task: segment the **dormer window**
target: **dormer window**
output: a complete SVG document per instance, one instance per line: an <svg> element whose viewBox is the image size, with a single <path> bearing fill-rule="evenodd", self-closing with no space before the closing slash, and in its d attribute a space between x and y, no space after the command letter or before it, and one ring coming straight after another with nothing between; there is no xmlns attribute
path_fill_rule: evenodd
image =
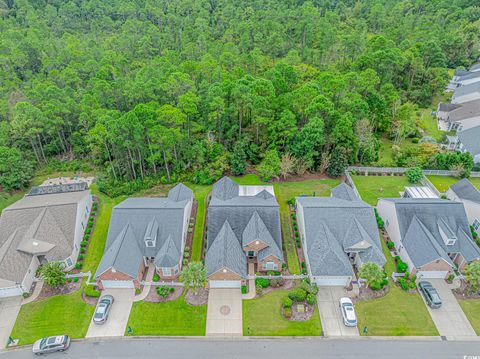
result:
<svg viewBox="0 0 480 359"><path fill-rule="evenodd" d="M155 247L155 240L145 239L145 244L147 248Z"/></svg>
<svg viewBox="0 0 480 359"><path fill-rule="evenodd" d="M156 246L156 242L157 238L158 230L159 227L157 222L154 218L152 221L150 221L148 225L144 236L145 246L148 248L152 248Z"/></svg>
<svg viewBox="0 0 480 359"><path fill-rule="evenodd" d="M448 224L447 224L445 220L439 218L438 223L439 232L445 244L445 245L450 246L455 244L456 242L457 238L455 234Z"/></svg>

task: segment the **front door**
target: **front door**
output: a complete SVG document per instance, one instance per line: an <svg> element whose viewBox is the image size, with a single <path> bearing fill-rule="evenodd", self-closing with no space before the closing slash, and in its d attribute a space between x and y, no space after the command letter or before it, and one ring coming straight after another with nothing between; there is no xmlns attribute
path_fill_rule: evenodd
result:
<svg viewBox="0 0 480 359"><path fill-rule="evenodd" d="M254 251L248 251L247 254L248 257L252 258L256 257L256 252Z"/></svg>

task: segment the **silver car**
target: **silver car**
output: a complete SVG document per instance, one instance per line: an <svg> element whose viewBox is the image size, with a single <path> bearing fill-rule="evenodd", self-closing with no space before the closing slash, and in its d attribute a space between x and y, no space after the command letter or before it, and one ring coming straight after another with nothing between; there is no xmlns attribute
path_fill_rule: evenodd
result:
<svg viewBox="0 0 480 359"><path fill-rule="evenodd" d="M95 310L95 312L93 318L93 322L96 324L102 324L106 322L111 307L114 301L114 299L112 295L104 295L99 301Z"/></svg>
<svg viewBox="0 0 480 359"><path fill-rule="evenodd" d="M60 351L64 351L68 348L70 344L70 340L69 336L65 335L57 336L46 337L36 341L33 345L32 352L37 355L55 352Z"/></svg>

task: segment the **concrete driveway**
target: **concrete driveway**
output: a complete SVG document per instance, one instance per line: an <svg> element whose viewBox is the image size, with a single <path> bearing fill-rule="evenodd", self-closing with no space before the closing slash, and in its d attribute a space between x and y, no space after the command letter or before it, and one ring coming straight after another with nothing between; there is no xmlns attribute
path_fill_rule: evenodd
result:
<svg viewBox="0 0 480 359"><path fill-rule="evenodd" d="M129 289L109 289L102 291L102 296L108 294L112 295L114 298L114 302L110 310L107 321L101 325L94 324L92 319L86 335L87 338L92 337L123 336L125 332L128 320L135 294L135 288L131 288Z"/></svg>
<svg viewBox="0 0 480 359"><path fill-rule="evenodd" d="M324 335L328 337L343 336L360 336L357 327L347 327L344 325L342 315L339 306L339 299L342 297L348 297L346 290L342 287L325 287L321 286L317 295L318 310L319 309Z"/></svg>
<svg viewBox="0 0 480 359"><path fill-rule="evenodd" d="M17 317L20 310L23 297L19 296L8 298L0 299L0 349L4 349L7 345L8 339L11 333L15 323Z"/></svg>
<svg viewBox="0 0 480 359"><path fill-rule="evenodd" d="M470 323L452 292L448 284L442 279L425 279L430 282L437 291L442 301L442 306L438 309L432 309L425 303L440 335L452 339L466 337L476 336L476 334ZM421 295L425 302L425 300L422 294Z"/></svg>
<svg viewBox="0 0 480 359"><path fill-rule="evenodd" d="M207 313L206 335L211 336L239 336L243 335L242 313L242 295L239 288L228 289L220 288L214 288L209 290Z"/></svg>

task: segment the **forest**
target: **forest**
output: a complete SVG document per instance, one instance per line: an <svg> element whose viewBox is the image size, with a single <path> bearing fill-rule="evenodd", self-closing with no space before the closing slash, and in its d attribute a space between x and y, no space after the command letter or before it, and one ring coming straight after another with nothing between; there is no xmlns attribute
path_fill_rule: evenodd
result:
<svg viewBox="0 0 480 359"><path fill-rule="evenodd" d="M67 163L94 167L99 175L101 187L107 192L123 183L170 182L182 179L204 184L211 183L225 173L241 174L253 168L266 180L278 177L315 171L338 177L349 164L372 164L378 160L381 137L397 143L408 137L418 137L418 129L414 115L418 108L430 106L434 96L442 93L450 77L447 69L467 67L479 57L480 10L476 0L68 0L0 0L0 185L5 191L26 186L35 169L46 165ZM471 159L440 158L437 150L425 145L421 154L398 154L398 166L452 166Z"/></svg>

